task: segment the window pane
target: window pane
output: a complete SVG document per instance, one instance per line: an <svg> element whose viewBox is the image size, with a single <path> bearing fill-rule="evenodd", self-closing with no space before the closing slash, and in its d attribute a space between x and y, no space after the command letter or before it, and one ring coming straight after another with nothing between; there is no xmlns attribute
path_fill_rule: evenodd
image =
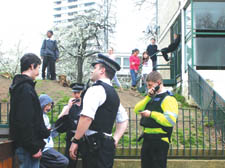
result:
<svg viewBox="0 0 225 168"><path fill-rule="evenodd" d="M123 62L124 60L123 64L125 64L122 66L126 67L129 67L130 63L129 62L129 58L124 58Z"/></svg>
<svg viewBox="0 0 225 168"><path fill-rule="evenodd" d="M115 60L121 67L121 58L116 58Z"/></svg>
<svg viewBox="0 0 225 168"><path fill-rule="evenodd" d="M191 5L189 5L185 12L185 21L186 35L191 31Z"/></svg>
<svg viewBox="0 0 225 168"><path fill-rule="evenodd" d="M225 30L225 2L194 2L193 6L194 18L194 29L201 30Z"/></svg>
<svg viewBox="0 0 225 168"><path fill-rule="evenodd" d="M78 0L68 0L68 2L76 2Z"/></svg>
<svg viewBox="0 0 225 168"><path fill-rule="evenodd" d="M188 66L186 65L190 64L188 65L192 65L192 61L191 63L192 57L192 40L189 40L186 44L186 53L185 57L186 55L185 64L185 70L186 70Z"/></svg>
<svg viewBox="0 0 225 168"><path fill-rule="evenodd" d="M198 37L194 39L194 41L195 55L196 64L197 66L212 67L212 69L220 67L225 67L225 56L224 58L225 51L225 46L224 48L225 41L225 37Z"/></svg>

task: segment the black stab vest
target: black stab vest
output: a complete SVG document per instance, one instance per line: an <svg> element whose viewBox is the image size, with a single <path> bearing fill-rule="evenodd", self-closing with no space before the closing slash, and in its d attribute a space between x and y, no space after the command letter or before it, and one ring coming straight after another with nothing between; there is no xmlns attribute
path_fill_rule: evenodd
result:
<svg viewBox="0 0 225 168"><path fill-rule="evenodd" d="M72 128L69 130L76 130L78 123L78 122L82 108L81 106L78 106L75 104L70 108L69 113L69 119L74 123ZM76 120L76 124L75 122Z"/></svg>
<svg viewBox="0 0 225 168"><path fill-rule="evenodd" d="M93 86L101 85L105 89L106 95L106 99L104 103L97 109L95 117L89 129L92 130L96 131L100 133L106 133L111 134L112 132L112 130L120 104L120 100L118 95L114 88L108 84L101 81L97 81Z"/></svg>
<svg viewBox="0 0 225 168"><path fill-rule="evenodd" d="M143 126L147 128L162 128L168 134L161 134L163 138L164 137L168 137L170 142L170 140L171 136L173 128L174 127L167 127L163 126L158 123L153 119L149 117L142 117L140 122L141 126ZM149 101L145 108L145 110L156 111L162 113L164 113L162 109L161 104L165 98L167 96L171 96L171 94L167 92L160 94L157 95Z"/></svg>

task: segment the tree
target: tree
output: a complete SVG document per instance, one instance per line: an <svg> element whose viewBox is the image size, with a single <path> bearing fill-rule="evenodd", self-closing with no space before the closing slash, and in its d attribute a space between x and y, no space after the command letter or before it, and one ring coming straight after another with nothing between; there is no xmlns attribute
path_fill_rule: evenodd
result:
<svg viewBox="0 0 225 168"><path fill-rule="evenodd" d="M60 58L59 67L69 70L65 73L77 82L83 82L83 77L85 68L85 64L92 59L95 54L99 53L102 49L104 41L104 30L112 34L115 24L109 21L109 15L101 12L101 10L97 11L98 10L92 10L87 12L87 14L83 15L75 15L72 22L68 26L60 27L56 27L56 37L58 40L58 44L60 51Z"/></svg>
<svg viewBox="0 0 225 168"><path fill-rule="evenodd" d="M146 30L143 31L144 35L144 40L148 40L152 37L156 38L158 34L158 20L157 16L158 12L157 13L158 8L157 4L158 2L158 0L134 0L134 1L136 5L139 9L140 10L144 9L145 10L150 11L154 11L154 12L150 14L149 12L149 21L146 26Z"/></svg>
<svg viewBox="0 0 225 168"><path fill-rule="evenodd" d="M0 72L5 72L10 73L11 77L15 76L16 74L20 72L19 66L20 64L20 60L23 55L25 49L22 45L22 43L20 40L9 50L5 51L2 49L3 44L1 42L0 45Z"/></svg>

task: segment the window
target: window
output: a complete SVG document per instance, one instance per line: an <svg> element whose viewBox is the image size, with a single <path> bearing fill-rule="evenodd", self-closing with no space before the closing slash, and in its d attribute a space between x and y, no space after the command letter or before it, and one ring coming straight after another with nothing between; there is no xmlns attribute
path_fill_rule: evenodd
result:
<svg viewBox="0 0 225 168"><path fill-rule="evenodd" d="M69 4L71 2L77 2L77 0L68 0Z"/></svg>
<svg viewBox="0 0 225 168"><path fill-rule="evenodd" d="M225 56L224 58L225 48L224 46L225 42L225 35L216 37L210 36L207 37L198 35L197 38L194 39L194 45L195 51L194 49L195 59L195 63L197 67L197 69L216 69L225 68Z"/></svg>
<svg viewBox="0 0 225 168"><path fill-rule="evenodd" d="M187 64L192 65L192 40L191 39L186 43L185 50L186 54L185 55L185 70L187 70L188 66L189 65Z"/></svg>
<svg viewBox="0 0 225 168"><path fill-rule="evenodd" d="M215 2L195 2L193 3L194 25L193 24L195 30L196 28L197 32L207 30L225 30L225 2L217 2L213 1Z"/></svg>
<svg viewBox="0 0 225 168"><path fill-rule="evenodd" d="M55 18L57 18L61 17L61 14L58 14L54 15Z"/></svg>
<svg viewBox="0 0 225 168"><path fill-rule="evenodd" d="M68 19L68 22L72 22L76 19Z"/></svg>
<svg viewBox="0 0 225 168"><path fill-rule="evenodd" d="M191 31L191 4L186 8L185 15L185 30L186 28L185 32L187 36Z"/></svg>
<svg viewBox="0 0 225 168"><path fill-rule="evenodd" d="M72 15L77 14L77 12L68 12L68 16L74 16Z"/></svg>
<svg viewBox="0 0 225 168"><path fill-rule="evenodd" d="M121 67L121 58L116 58L115 60Z"/></svg>
<svg viewBox="0 0 225 168"><path fill-rule="evenodd" d="M56 1L55 4L59 5L60 3L61 5L61 1Z"/></svg>
<svg viewBox="0 0 225 168"><path fill-rule="evenodd" d="M77 5L72 5L67 7L70 9L77 8Z"/></svg>
<svg viewBox="0 0 225 168"><path fill-rule="evenodd" d="M124 69L129 69L130 63L129 62L129 58L123 58L123 65Z"/></svg>
<svg viewBox="0 0 225 168"><path fill-rule="evenodd" d="M89 3L85 3L84 6L90 6L95 4L95 2L91 2Z"/></svg>
<svg viewBox="0 0 225 168"><path fill-rule="evenodd" d="M62 9L60 8L54 8L54 10L59 11Z"/></svg>

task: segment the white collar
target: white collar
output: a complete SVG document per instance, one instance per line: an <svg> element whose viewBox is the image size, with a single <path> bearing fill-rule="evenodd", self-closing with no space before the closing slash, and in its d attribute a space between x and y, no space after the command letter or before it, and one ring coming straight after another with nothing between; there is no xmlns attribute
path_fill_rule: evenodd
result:
<svg viewBox="0 0 225 168"><path fill-rule="evenodd" d="M108 84L112 86L110 79L106 78L103 78L98 80L102 80L101 81Z"/></svg>

